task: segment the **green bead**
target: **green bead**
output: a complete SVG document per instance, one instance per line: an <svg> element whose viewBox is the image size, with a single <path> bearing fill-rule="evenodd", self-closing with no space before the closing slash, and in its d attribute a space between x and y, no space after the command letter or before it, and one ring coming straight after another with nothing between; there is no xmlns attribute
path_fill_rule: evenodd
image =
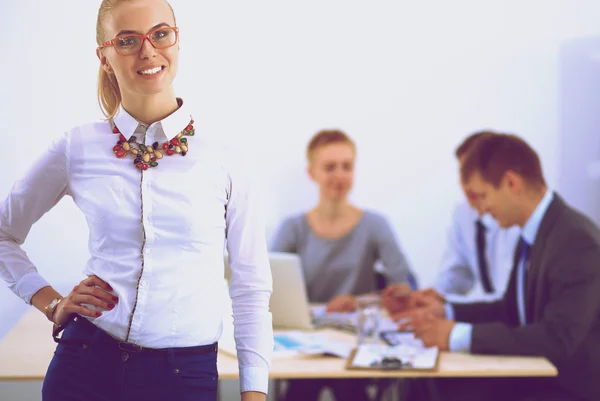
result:
<svg viewBox="0 0 600 401"><path fill-rule="evenodd" d="M133 143L137 142L136 141L136 137L135 136L131 136L128 140L128 142Z"/></svg>
<svg viewBox="0 0 600 401"><path fill-rule="evenodd" d="M159 166L158 165L158 163L156 162L150 162L150 166L153 167Z"/></svg>
<svg viewBox="0 0 600 401"><path fill-rule="evenodd" d="M195 133L195 129L193 129L189 131L188 130L186 134L190 136L193 136Z"/></svg>
<svg viewBox="0 0 600 401"><path fill-rule="evenodd" d="M187 143L187 139L185 138L181 138L180 141L182 143Z"/></svg>
<svg viewBox="0 0 600 401"><path fill-rule="evenodd" d="M139 149L143 151L147 150L146 149L146 146L143 144L139 144Z"/></svg>

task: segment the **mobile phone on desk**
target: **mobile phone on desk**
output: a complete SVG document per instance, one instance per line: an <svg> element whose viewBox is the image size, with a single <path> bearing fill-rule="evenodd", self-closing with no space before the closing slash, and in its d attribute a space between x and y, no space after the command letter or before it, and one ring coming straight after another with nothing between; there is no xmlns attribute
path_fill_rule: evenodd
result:
<svg viewBox="0 0 600 401"><path fill-rule="evenodd" d="M410 331L382 331L380 334L381 339L387 344L391 346L396 346L401 344L403 338L406 339L406 333L410 333Z"/></svg>

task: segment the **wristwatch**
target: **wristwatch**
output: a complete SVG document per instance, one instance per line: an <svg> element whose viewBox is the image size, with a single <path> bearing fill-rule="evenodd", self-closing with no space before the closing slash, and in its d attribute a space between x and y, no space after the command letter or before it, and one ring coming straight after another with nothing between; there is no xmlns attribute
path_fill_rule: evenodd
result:
<svg viewBox="0 0 600 401"><path fill-rule="evenodd" d="M49 320L54 323L53 319L53 315L56 308L63 298L54 298L44 309L45 314L48 320Z"/></svg>

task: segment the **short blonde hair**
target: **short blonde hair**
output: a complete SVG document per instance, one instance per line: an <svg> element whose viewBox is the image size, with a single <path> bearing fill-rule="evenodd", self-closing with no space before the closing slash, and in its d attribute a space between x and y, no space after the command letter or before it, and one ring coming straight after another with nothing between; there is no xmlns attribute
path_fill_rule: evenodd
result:
<svg viewBox="0 0 600 401"><path fill-rule="evenodd" d="M307 160L310 162L316 150L327 145L338 143L344 143L350 145L356 153L356 146L354 141L346 134L342 131L337 129L325 129L320 131L313 135L307 146L306 153Z"/></svg>
<svg viewBox="0 0 600 401"><path fill-rule="evenodd" d="M100 65L98 79L98 98L99 104L103 113L108 119L112 119L118 110L122 100L119 85L114 74L108 74ZM107 17L111 10L120 4L132 0L103 0L99 8L97 20L96 33L96 40L99 47L106 41L105 22ZM172 6L167 2L173 14L174 22L175 16Z"/></svg>

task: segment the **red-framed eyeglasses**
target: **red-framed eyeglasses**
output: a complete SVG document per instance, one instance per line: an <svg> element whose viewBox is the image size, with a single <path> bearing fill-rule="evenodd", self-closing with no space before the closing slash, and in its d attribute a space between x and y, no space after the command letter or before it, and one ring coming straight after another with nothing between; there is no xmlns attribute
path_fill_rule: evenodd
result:
<svg viewBox="0 0 600 401"><path fill-rule="evenodd" d="M170 47L176 44L178 40L179 30L177 27L161 27L144 34L135 34L135 33L119 35L112 39L103 43L99 48L100 49L107 47L114 47L118 54L124 56L136 54L141 50L145 39L148 39L154 48L161 49Z"/></svg>

